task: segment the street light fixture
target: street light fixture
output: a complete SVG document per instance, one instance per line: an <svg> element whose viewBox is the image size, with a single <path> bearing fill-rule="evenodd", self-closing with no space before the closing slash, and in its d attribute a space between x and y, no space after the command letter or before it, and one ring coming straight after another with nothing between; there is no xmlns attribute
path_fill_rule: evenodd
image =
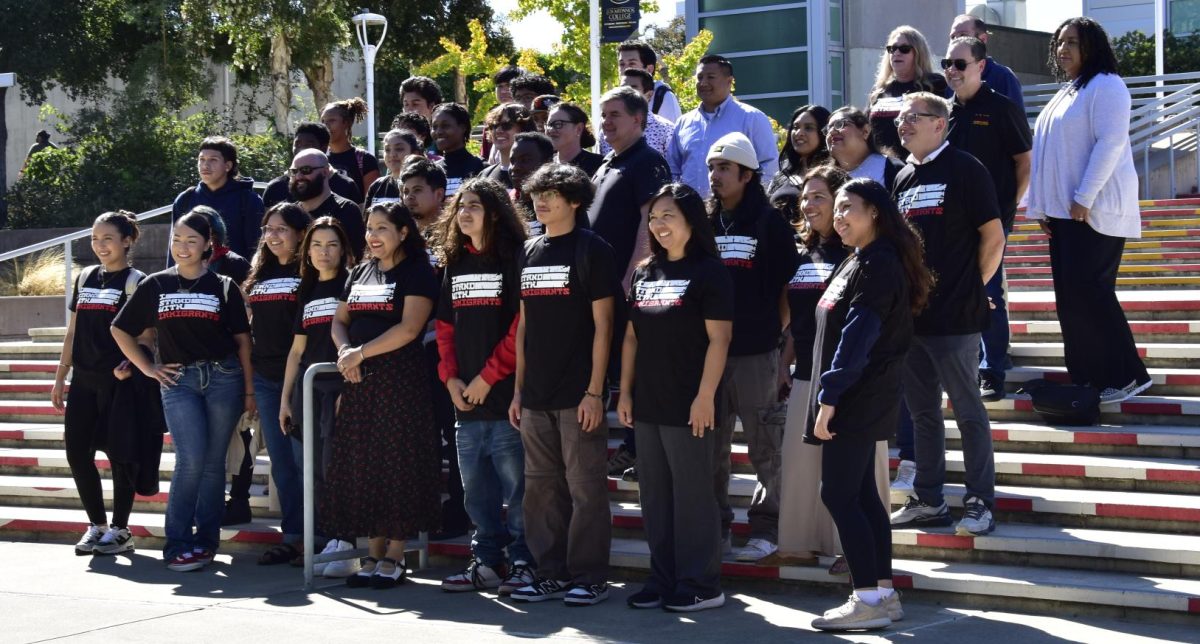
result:
<svg viewBox="0 0 1200 644"><path fill-rule="evenodd" d="M368 129L367 140L368 152L375 154L374 88L374 71L375 57L386 35L388 21L384 16L370 12L362 7L359 14L352 17L352 21L355 25L357 38L363 53L365 68L367 115L367 121ZM383 27L377 41L371 42L368 35L368 28L374 25Z"/></svg>

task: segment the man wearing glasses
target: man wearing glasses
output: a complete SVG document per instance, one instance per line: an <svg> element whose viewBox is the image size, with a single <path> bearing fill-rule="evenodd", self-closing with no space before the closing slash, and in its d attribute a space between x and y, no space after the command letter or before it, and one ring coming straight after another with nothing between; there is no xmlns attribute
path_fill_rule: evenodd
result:
<svg viewBox="0 0 1200 644"><path fill-rule="evenodd" d="M984 56L986 63L983 69L982 76L983 81L994 90L1007 98L1016 105L1022 115L1026 113L1021 83L1011 69L995 60L990 56ZM990 34L987 24L982 20L968 14L962 14L955 18L951 27L949 38L952 41L962 37L974 37L986 45Z"/></svg>
<svg viewBox="0 0 1200 644"><path fill-rule="evenodd" d="M995 471L989 420L977 387L980 334L990 323L984 286L998 268L1003 253L1004 237L997 198L988 170L971 155L949 144L946 138L951 107L949 101L926 91L905 94L903 107L895 121L902 145L909 153L906 166L897 175L893 192L901 213L919 230L925 246L925 262L936 279L927 308L915 317L913 340L904 367L903 388L915 429L916 474L913 491L902 509L891 515L892 527L949 526L952 520L942 492L945 476L945 424L942 411L942 390L948 395L960 433L965 463L964 514L955 531L961 535L985 535L995 528L993 516Z"/></svg>
<svg viewBox="0 0 1200 644"><path fill-rule="evenodd" d="M330 187L329 178L333 172L325 153L316 149L307 149L296 154L288 170L289 178L289 192L292 200L300 204L311 216L314 220L322 216L331 216L339 221L347 235L356 257L361 257L365 244L365 227L360 207L355 203L332 192Z"/></svg>
<svg viewBox="0 0 1200 644"><path fill-rule="evenodd" d="M977 158L990 173L1000 209L1001 222L1006 240L1011 232L1017 205L1029 184L1031 165L1031 133L1025 116L1016 105L985 82L983 76L987 59L985 43L973 37L953 39L941 64L949 85L955 93L949 124L948 140L953 145ZM1005 298L1002 265L987 283L986 290L991 304L990 325L982 336L982 359L979 367L980 395L984 401L996 401L1005 398L1005 381L1008 362L1009 323Z"/></svg>

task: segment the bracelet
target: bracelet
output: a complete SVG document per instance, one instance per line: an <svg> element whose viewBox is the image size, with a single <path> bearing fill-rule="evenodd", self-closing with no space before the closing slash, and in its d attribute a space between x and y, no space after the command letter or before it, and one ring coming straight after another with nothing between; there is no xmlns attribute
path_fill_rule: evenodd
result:
<svg viewBox="0 0 1200 644"><path fill-rule="evenodd" d="M364 345L360 345L359 349L360 357L364 363L366 358L365 353L365 343Z"/></svg>
<svg viewBox="0 0 1200 644"><path fill-rule="evenodd" d="M588 397L591 397L602 400L602 395L600 394L592 393L591 391L585 390L584 395Z"/></svg>
<svg viewBox="0 0 1200 644"><path fill-rule="evenodd" d="M61 363L58 363L60 367L62 367L70 369L72 365L60 362Z"/></svg>
<svg viewBox="0 0 1200 644"><path fill-rule="evenodd" d="M351 346L351 344L349 343L344 343L340 345L339 344L338 351L339 353L347 348Z"/></svg>

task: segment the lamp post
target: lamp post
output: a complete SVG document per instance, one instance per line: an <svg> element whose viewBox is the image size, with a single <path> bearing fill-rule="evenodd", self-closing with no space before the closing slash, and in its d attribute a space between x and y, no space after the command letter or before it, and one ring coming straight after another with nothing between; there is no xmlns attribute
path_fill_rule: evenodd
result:
<svg viewBox="0 0 1200 644"><path fill-rule="evenodd" d="M375 154L374 88L374 69L375 57L386 35L387 27L387 20L384 16L369 12L365 9L360 9L360 13L352 17L352 21L355 25L357 37L363 52L365 68L367 115L367 146L370 153ZM368 35L368 28L373 25L383 26L377 41L371 42Z"/></svg>

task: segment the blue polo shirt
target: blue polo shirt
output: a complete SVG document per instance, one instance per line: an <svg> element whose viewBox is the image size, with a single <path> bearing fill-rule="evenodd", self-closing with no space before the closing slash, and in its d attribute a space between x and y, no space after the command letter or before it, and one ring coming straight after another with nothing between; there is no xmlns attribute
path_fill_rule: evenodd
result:
<svg viewBox="0 0 1200 644"><path fill-rule="evenodd" d="M738 101L731 95L712 113L705 112L702 105L681 116L676 123L673 134L668 142L666 158L674 180L681 181L693 188L705 198L710 194L706 157L712 145L723 136L732 132L740 132L746 135L753 144L763 176L764 187L768 185L778 170L778 151L775 137L768 118L763 112L747 104Z"/></svg>
<svg viewBox="0 0 1200 644"><path fill-rule="evenodd" d="M1022 116L1026 113L1021 84L1011 69L995 61L992 57L988 56L982 76L982 80L991 88L1014 103L1019 109Z"/></svg>

